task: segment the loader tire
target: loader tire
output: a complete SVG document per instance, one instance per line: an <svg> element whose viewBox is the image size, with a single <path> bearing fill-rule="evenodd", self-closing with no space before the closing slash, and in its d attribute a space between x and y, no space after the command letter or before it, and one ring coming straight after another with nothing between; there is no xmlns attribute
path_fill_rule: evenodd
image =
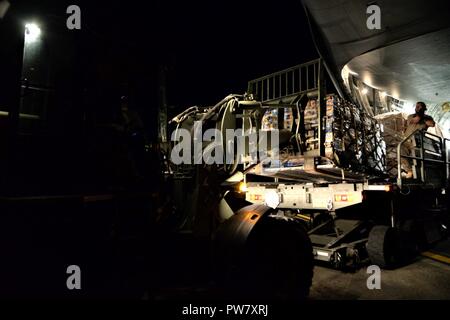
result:
<svg viewBox="0 0 450 320"><path fill-rule="evenodd" d="M253 279L248 283L251 287L252 295L256 298L268 298L271 300L299 300L304 299L309 295L309 291L312 284L313 270L313 264L314 262L311 243L306 231L301 225L288 221L266 218L249 238L248 247L247 266L249 266L249 279Z"/></svg>
<svg viewBox="0 0 450 320"><path fill-rule="evenodd" d="M392 228L388 226L378 225L373 227L369 234L368 241L366 247L369 258L372 264L378 265L381 268L389 269L394 267L397 259L397 248L396 231Z"/></svg>
<svg viewBox="0 0 450 320"><path fill-rule="evenodd" d="M216 234L215 241L215 278L220 290L225 293L225 298L241 299L246 301L253 299L269 301L290 300L301 300L307 298L312 283L313 271L313 258L312 245L305 229L302 225L295 222L263 216L256 223L252 218L252 212L264 212L253 205L240 210L238 214L226 221Z"/></svg>

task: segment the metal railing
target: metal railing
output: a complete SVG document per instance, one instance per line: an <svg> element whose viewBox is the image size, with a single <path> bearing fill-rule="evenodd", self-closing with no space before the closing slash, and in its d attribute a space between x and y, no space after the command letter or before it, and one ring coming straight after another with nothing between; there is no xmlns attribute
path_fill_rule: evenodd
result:
<svg viewBox="0 0 450 320"><path fill-rule="evenodd" d="M309 92L314 90L318 90L319 86L318 83L321 66L321 62L320 58L312 61L302 64L274 73L252 80L248 82L248 93L254 95L257 99L264 103L270 101L284 98Z"/></svg>
<svg viewBox="0 0 450 320"><path fill-rule="evenodd" d="M403 183L401 173L401 159L404 158L412 160L416 160L420 161L421 165L421 170L420 179L422 183L426 183L425 178L424 163L433 163L442 164L442 166L445 166L446 175L446 179L450 178L449 177L449 165L450 165L447 147L447 142L450 142L450 140L422 130L423 129L417 129L406 137L398 144L397 149L397 171L398 169L397 184L401 190ZM415 156L415 153L411 153L410 155L402 155L401 150L404 144L412 138L415 139L415 135L420 132L420 146L418 147L414 145L410 147L410 150L420 150L420 157ZM438 144L440 153L439 154L434 150L429 149L425 148L424 139L425 136L430 136L435 139L427 138ZM436 159L426 158L425 155L427 151L432 155L437 155L442 159Z"/></svg>

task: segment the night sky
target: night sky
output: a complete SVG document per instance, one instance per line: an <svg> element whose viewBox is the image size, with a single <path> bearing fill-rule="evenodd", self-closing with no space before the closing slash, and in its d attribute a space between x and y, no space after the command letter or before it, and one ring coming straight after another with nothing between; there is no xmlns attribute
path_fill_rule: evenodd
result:
<svg viewBox="0 0 450 320"><path fill-rule="evenodd" d="M140 54L139 64L146 65L156 62L167 64L170 68L169 104L179 106L187 106L195 104L212 104L231 92L241 92L245 89L247 80L318 57L313 48L301 1L283 1L271 2L226 0L228 1L151 1L148 5L141 1L130 4L131 2L111 1L101 6L95 1L96 7L85 6L87 23L115 44L127 43L134 45Z"/></svg>
<svg viewBox="0 0 450 320"><path fill-rule="evenodd" d="M57 63L57 67L65 70L64 76L60 77L59 86L64 88L75 85L94 86L96 91L109 84L121 88L125 82L127 89L112 89L107 92L130 94L137 110L142 110L145 118L151 117L157 105L158 69L165 65L167 72L167 102L170 107L169 116L193 105L212 105L230 93L243 93L249 80L317 57L310 35L301 1L279 1L273 2L224 0L218 1L104 1L11 1L10 17L22 22L32 20L40 22L47 33L60 35L50 46L67 49L53 55L58 59L65 60ZM65 28L65 22L68 16L65 12L69 4L79 4L82 14L82 31L70 31ZM74 73L78 74L67 85L63 84ZM115 96L103 99L117 100Z"/></svg>

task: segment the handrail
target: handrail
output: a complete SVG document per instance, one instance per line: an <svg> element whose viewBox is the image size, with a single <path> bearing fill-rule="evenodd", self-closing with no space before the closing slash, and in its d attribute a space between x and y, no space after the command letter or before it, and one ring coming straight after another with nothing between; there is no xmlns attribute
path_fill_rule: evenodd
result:
<svg viewBox="0 0 450 320"><path fill-rule="evenodd" d="M255 95L262 103L296 96L300 94L315 91L317 91L319 86L318 82L319 78L321 59L316 59L309 62L301 64L261 77L249 81L248 86L247 93Z"/></svg>
<svg viewBox="0 0 450 320"><path fill-rule="evenodd" d="M286 73L290 71L293 71L299 68L300 67L305 67L319 62L320 60L320 58L318 58L305 63L300 64L295 66L284 69L280 71L275 72L268 75L262 76L258 78L248 81L250 82L254 82L262 80L272 76L278 75Z"/></svg>
<svg viewBox="0 0 450 320"><path fill-rule="evenodd" d="M446 145L446 141L450 141L450 139L440 137L440 136L430 133L421 129L417 129L410 134L406 137L398 144L397 149L397 171L398 169L397 178L397 184L401 190L402 186L401 167L401 158L413 159L421 161L422 164L421 169L421 179L424 183L424 172L423 163L429 162L430 163L440 163L446 166L447 177L448 179L449 167L450 163L448 157L448 153ZM441 153L445 151L444 160L430 159L425 159L425 151L431 151L424 148L423 139L425 135L432 136L439 139L440 149L441 147ZM405 142L409 140L412 137L419 132L421 133L420 138L420 157L401 155L401 149Z"/></svg>
<svg viewBox="0 0 450 320"><path fill-rule="evenodd" d="M444 147L445 153L445 160L447 165L446 168L446 179L447 187L450 182L449 180L450 176L450 165L449 153L447 143L448 140L450 143L450 139L446 138L444 138L443 149Z"/></svg>

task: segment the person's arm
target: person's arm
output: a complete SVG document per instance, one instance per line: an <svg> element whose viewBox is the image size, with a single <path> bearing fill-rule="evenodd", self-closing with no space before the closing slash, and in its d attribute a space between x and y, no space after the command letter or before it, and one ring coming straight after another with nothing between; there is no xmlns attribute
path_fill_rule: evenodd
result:
<svg viewBox="0 0 450 320"><path fill-rule="evenodd" d="M425 118L425 124L429 127L435 127L435 122L432 117L429 117L429 116Z"/></svg>
<svg viewBox="0 0 450 320"><path fill-rule="evenodd" d="M413 115L412 117L411 115L410 121L409 119L408 125L411 124L417 124L421 121L421 117L418 115Z"/></svg>

